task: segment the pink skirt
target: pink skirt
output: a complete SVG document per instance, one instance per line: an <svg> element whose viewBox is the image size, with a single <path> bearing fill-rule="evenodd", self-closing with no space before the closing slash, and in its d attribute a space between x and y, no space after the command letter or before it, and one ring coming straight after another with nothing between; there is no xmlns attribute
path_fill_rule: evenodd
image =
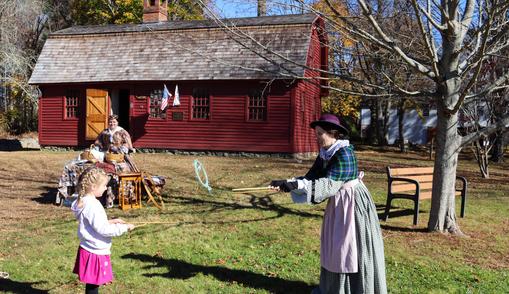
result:
<svg viewBox="0 0 509 294"><path fill-rule="evenodd" d="M106 284L113 280L113 274L109 255L100 255L94 254L86 250L81 247L80 246L77 255L73 272L78 275L80 281L84 283L98 285Z"/></svg>

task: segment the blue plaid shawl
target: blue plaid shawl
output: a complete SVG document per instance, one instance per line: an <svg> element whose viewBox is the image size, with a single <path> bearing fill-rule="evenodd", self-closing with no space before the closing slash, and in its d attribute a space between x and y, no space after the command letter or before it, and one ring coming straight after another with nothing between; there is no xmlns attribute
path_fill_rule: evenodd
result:
<svg viewBox="0 0 509 294"><path fill-rule="evenodd" d="M318 156L311 168L305 176L306 179L310 180L314 180L319 178L326 177L336 181L346 181L356 179L358 175L358 165L353 146L351 145L338 149L329 161L324 160Z"/></svg>

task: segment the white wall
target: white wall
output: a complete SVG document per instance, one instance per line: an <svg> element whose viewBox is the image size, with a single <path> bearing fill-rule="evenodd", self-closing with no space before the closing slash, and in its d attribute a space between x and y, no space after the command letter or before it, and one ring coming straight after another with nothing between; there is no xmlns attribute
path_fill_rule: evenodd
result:
<svg viewBox="0 0 509 294"><path fill-rule="evenodd" d="M436 126L437 113L436 109L431 109L428 116L423 117L422 119L418 116L417 111L413 110L405 112L405 116L403 124L403 128L405 140L413 144L425 144L428 142L427 133L427 129ZM391 109L389 119L389 144L395 144L399 138L398 123L397 109ZM361 109L361 129L365 129L369 127L371 118L369 109Z"/></svg>

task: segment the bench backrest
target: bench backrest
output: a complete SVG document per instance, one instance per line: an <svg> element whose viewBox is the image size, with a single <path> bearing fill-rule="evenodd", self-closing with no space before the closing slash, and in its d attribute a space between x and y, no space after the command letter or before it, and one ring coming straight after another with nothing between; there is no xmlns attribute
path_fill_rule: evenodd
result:
<svg viewBox="0 0 509 294"><path fill-rule="evenodd" d="M420 199L426 199L431 198L431 193L433 177L433 167L426 167L404 168L393 168L387 167L387 172L388 178L396 177L403 178L407 178L415 180L419 182L420 190ZM403 193L408 192L412 194L415 193L415 184L397 181L392 183L390 188L392 193Z"/></svg>

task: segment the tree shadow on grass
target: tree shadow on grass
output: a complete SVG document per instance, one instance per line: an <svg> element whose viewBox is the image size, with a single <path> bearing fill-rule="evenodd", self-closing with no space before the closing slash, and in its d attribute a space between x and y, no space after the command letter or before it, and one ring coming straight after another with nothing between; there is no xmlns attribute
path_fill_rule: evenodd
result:
<svg viewBox="0 0 509 294"><path fill-rule="evenodd" d="M388 231L401 232L416 232L425 233L430 232L426 229L428 228L407 227L400 227L390 226L385 224L381 224L380 227L384 230Z"/></svg>
<svg viewBox="0 0 509 294"><path fill-rule="evenodd" d="M44 281L36 282L21 282L15 281L8 279L0 279L0 291L4 292L17 293L26 293L35 294L50 293L46 290L42 290L34 288L33 285L38 285L36 284L44 283Z"/></svg>
<svg viewBox="0 0 509 294"><path fill-rule="evenodd" d="M427 228L405 227L400 227L390 226L385 224L385 205L376 205L379 220L383 221L380 225L382 229L389 231L410 232L428 232ZM414 209L407 209L393 210L399 208L392 205L390 210L388 219L399 217L414 215ZM425 212L420 210L419 210L419 213Z"/></svg>
<svg viewBox="0 0 509 294"><path fill-rule="evenodd" d="M414 213L414 209L403 209L397 206L391 205L391 208L389 212L389 219L392 218L407 216L415 214ZM385 211L386 205L383 205L377 204L376 207L378 214L379 219L382 220L385 218ZM419 210L419 213L423 213L427 211L422 210Z"/></svg>
<svg viewBox="0 0 509 294"><path fill-rule="evenodd" d="M199 274L209 275L221 281L229 283L236 283L241 284L246 287L258 289L263 289L273 293L310 293L314 286L301 281L286 280L278 277L271 277L245 270L231 269L221 266L209 266L193 264L177 259L166 259L156 256L152 256L145 254L137 254L131 253L121 257L125 259L134 259L151 264L144 267L145 269L160 268L167 268L169 272L160 274L153 273L149 274L143 274L143 276L148 277L158 276L173 279L179 279L183 280L191 278Z"/></svg>
<svg viewBox="0 0 509 294"><path fill-rule="evenodd" d="M394 211L395 207L392 207L389 213L388 218L389 219L398 217L409 216L414 214L414 210L412 209L405 209L395 210ZM381 220L385 220L385 212L384 210L380 210L382 211L378 212L378 218ZM421 213L425 211L418 211Z"/></svg>

